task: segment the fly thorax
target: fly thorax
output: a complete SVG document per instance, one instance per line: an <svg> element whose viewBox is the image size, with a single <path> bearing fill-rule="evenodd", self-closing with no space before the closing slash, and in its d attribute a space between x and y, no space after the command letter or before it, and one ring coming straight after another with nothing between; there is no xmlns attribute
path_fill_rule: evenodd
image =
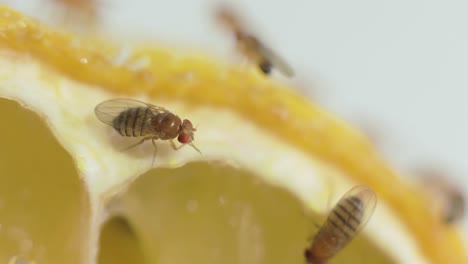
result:
<svg viewBox="0 0 468 264"><path fill-rule="evenodd" d="M155 134L158 134L160 139L164 140L168 139L172 139L178 136L180 129L181 125L181 121L180 118L173 114L168 112L166 112L158 115L153 118L153 127L155 131Z"/></svg>

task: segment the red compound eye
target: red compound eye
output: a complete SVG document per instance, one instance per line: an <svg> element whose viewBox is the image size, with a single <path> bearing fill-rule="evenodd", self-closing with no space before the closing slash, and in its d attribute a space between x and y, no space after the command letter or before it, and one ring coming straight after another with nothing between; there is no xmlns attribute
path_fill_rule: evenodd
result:
<svg viewBox="0 0 468 264"><path fill-rule="evenodd" d="M179 142L183 144L189 143L191 141L189 136L186 134L181 133L180 135L179 133L178 140Z"/></svg>

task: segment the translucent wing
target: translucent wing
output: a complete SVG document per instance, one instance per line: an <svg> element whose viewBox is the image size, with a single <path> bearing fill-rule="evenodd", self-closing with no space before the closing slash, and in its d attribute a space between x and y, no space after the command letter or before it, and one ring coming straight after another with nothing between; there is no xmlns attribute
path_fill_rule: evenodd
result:
<svg viewBox="0 0 468 264"><path fill-rule="evenodd" d="M333 210L335 210L338 206L346 204L346 203L351 204L357 208L359 208L354 216L359 219L359 224L354 233L354 237L364 228L374 211L376 206L377 201L377 197L375 193L372 189L367 186L363 185L359 185L354 187L347 192L343 196L339 201ZM346 219L350 221L352 219Z"/></svg>
<svg viewBox="0 0 468 264"><path fill-rule="evenodd" d="M280 57L274 52L263 44L259 44L259 50L260 54L271 62L277 69L288 77L293 77L294 73L293 69Z"/></svg>
<svg viewBox="0 0 468 264"><path fill-rule="evenodd" d="M310 247L305 250L305 255L310 264L318 260L324 261L316 263L324 263L347 245L351 241L352 241L367 223L375 208L377 200L376 195L373 190L363 185L359 185L354 187L347 192L343 196L333 208L329 214L325 222L316 234Z"/></svg>
<svg viewBox="0 0 468 264"><path fill-rule="evenodd" d="M115 118L125 111L131 108L140 107L146 107L152 109L153 113L168 112L165 108L146 103L137 100L131 99L111 99L101 103L95 107L95 113L98 119L108 125L113 126L113 122Z"/></svg>

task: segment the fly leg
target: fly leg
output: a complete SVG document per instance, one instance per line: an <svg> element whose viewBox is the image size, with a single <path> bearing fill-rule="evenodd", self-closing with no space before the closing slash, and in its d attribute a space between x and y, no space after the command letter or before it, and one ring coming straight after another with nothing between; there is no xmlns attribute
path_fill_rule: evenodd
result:
<svg viewBox="0 0 468 264"><path fill-rule="evenodd" d="M184 146L186 144L181 144L181 145L177 147L173 141L172 139L170 142L171 146L174 150L178 150Z"/></svg>
<svg viewBox="0 0 468 264"><path fill-rule="evenodd" d="M156 155L157 151L157 146L155 142L156 139L159 139L156 137L146 137L144 138L138 142L122 150L124 151L128 150L137 146L141 144L147 140L152 140L152 144L154 148L153 156L152 161L151 168L149 169L153 168Z"/></svg>
<svg viewBox="0 0 468 264"><path fill-rule="evenodd" d="M124 151L128 150L137 146L141 144L145 141L151 139L153 139L154 142L154 138L150 137L146 137L144 138L140 141L135 144L131 145L128 147L122 150Z"/></svg>
<svg viewBox="0 0 468 264"><path fill-rule="evenodd" d="M173 141L171 139L170 144L171 142L171 146L174 150L178 150L180 149L184 146L187 145L187 144L183 144L177 147ZM192 145L194 144L190 142L189 144L188 142L188 146L189 145L195 149L195 150L201 154L201 151L194 145Z"/></svg>
<svg viewBox="0 0 468 264"><path fill-rule="evenodd" d="M146 137L144 138L135 144L134 144L130 146L123 150L128 150L137 146L141 144L147 140L152 140L152 142L154 149L153 157L152 162L151 168L153 167L155 158L156 156L157 150L157 146L155 142L155 139L158 139L154 137Z"/></svg>
<svg viewBox="0 0 468 264"><path fill-rule="evenodd" d="M157 146L155 142L155 139L154 138L150 138L152 139L152 142L154 149L152 163L151 168L153 168L156 155L157 151Z"/></svg>
<svg viewBox="0 0 468 264"><path fill-rule="evenodd" d="M311 235L308 236L307 240L310 242L312 242L315 236L315 235L321 227L317 222L312 220L312 222L313 226L318 230L311 232L310 231ZM303 207L301 211L301 214L307 219L311 219L312 217L310 213L310 211Z"/></svg>

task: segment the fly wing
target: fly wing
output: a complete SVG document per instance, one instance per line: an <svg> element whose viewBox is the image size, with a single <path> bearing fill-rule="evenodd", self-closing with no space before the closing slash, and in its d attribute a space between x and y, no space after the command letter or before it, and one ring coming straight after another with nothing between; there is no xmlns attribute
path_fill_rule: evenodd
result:
<svg viewBox="0 0 468 264"><path fill-rule="evenodd" d="M329 214L327 219L314 238L314 243L318 245L329 245L320 251L320 256L327 259L332 257L346 246L350 242L351 242L367 223L367 222L374 211L377 200L376 196L373 190L366 186L362 185L358 185L347 192L338 202Z"/></svg>
<svg viewBox="0 0 468 264"><path fill-rule="evenodd" d="M355 212L349 215L347 221L357 223L356 227L354 231L354 236L356 236L366 225L373 213L377 204L377 197L375 193L372 189L365 185L357 185L344 194L338 202L335 208L341 205L345 207L348 207Z"/></svg>
<svg viewBox="0 0 468 264"><path fill-rule="evenodd" d="M113 120L117 117L123 112L129 109L139 107L146 107L151 109L155 114L161 112L167 112L167 110L161 107L146 103L137 100L131 99L111 99L101 103L95 107L95 113L98 119L104 123L108 125L113 126Z"/></svg>
<svg viewBox="0 0 468 264"><path fill-rule="evenodd" d="M294 74L293 68L287 64L284 60L273 51L264 45L262 44L260 45L259 46L259 51L262 55L264 57L272 63L274 67L275 67L281 72L288 77L292 77Z"/></svg>

